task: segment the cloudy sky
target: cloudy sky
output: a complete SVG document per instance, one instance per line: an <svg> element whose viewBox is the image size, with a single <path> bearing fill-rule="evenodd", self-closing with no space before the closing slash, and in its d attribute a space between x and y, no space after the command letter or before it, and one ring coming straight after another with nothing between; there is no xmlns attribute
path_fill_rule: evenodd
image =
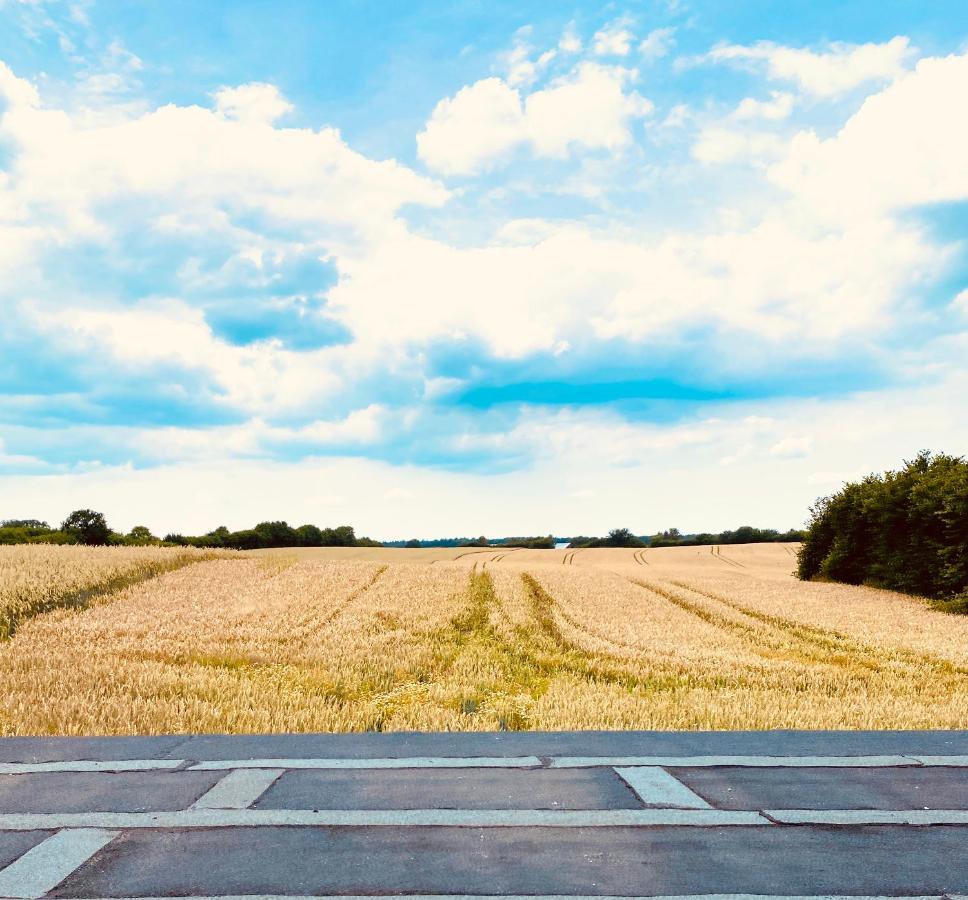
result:
<svg viewBox="0 0 968 900"><path fill-rule="evenodd" d="M551 4L527 0L125 2L0 0L0 517L60 518L79 505L105 510L112 525L193 532L273 518L339 524L382 538L454 534L600 533L609 528L711 530L747 523L783 529L803 523L809 503L849 478L896 465L922 448L968 452L968 8L962 0L765 3L761 0Z"/></svg>

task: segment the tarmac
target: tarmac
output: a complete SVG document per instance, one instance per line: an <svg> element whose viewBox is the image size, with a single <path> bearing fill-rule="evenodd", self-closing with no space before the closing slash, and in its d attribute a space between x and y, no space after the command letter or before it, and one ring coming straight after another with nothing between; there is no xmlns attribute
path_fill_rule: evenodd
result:
<svg viewBox="0 0 968 900"><path fill-rule="evenodd" d="M377 733L97 738L11 738L0 740L0 898L201 898L418 896L426 898L697 897L900 897L968 898L968 731L843 732L770 731L762 732Z"/></svg>

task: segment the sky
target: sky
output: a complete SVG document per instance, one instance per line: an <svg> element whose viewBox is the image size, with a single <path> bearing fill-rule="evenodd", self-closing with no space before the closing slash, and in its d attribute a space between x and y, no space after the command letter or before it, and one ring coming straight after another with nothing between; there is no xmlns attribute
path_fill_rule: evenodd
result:
<svg viewBox="0 0 968 900"><path fill-rule="evenodd" d="M342 525L379 539L452 535L601 534L609 529L713 531L745 524L784 529L802 526L815 499L866 473L896 467L922 449L968 453L968 7L960 0L915 4L906 0L557 3L517 0L144 3L103 0L0 0L0 518L38 517L56 523L78 506L103 510L114 528L196 533L272 519Z"/></svg>

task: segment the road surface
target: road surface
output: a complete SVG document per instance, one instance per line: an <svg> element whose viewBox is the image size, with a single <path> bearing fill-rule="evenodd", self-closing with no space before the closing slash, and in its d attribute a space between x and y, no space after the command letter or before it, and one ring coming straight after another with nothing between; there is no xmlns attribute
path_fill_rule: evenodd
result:
<svg viewBox="0 0 968 900"><path fill-rule="evenodd" d="M17 738L0 740L0 898L284 897L406 895L441 897L687 897L733 895L816 897L968 897L968 732L681 732L187 736L115 738Z"/></svg>

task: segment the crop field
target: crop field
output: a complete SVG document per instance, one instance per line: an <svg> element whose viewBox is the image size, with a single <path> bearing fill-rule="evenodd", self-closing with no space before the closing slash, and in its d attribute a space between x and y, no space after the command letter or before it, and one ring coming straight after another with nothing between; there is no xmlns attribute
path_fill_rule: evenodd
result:
<svg viewBox="0 0 968 900"><path fill-rule="evenodd" d="M792 576L796 546L759 544L710 548L550 551L496 549L413 550L338 548L211 554L151 548L97 549L54 547L0 548L0 609L15 624L0 642L0 731L3 735L388 730L584 729L953 728L968 728L968 618L936 612L919 599L861 587L799 582Z"/></svg>

